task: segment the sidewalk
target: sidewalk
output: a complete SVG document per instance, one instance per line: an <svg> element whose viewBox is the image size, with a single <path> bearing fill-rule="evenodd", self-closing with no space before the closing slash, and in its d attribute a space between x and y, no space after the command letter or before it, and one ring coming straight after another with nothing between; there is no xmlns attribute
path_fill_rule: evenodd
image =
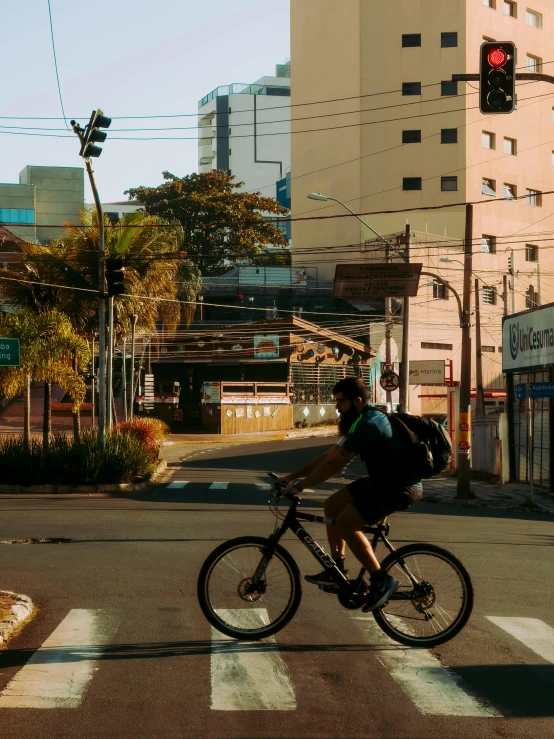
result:
<svg viewBox="0 0 554 739"><path fill-rule="evenodd" d="M530 489L528 485L513 482L503 485L499 485L478 481L471 481L471 491L474 496L471 500L460 500L456 499L457 489L457 478L453 476L444 476L423 481L424 493L424 501L430 503L438 503L462 507L484 508L494 510L537 512L554 515L554 496L543 488L539 489L535 487L533 500L530 499Z"/></svg>
<svg viewBox="0 0 554 739"><path fill-rule="evenodd" d="M336 426L321 427L298 429L287 429L279 431L267 431L239 434L213 434L203 433L171 434L169 440L175 445L197 445L208 444L213 446L221 444L239 444L263 442L288 439L333 436L338 435L338 430Z"/></svg>

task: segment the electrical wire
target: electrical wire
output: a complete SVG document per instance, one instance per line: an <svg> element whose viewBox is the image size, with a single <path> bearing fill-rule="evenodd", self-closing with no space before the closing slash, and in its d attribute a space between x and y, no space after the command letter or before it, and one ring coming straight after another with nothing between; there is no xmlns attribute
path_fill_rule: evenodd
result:
<svg viewBox="0 0 554 739"><path fill-rule="evenodd" d="M67 121L64 108L59 76L55 43L53 27L52 15L51 10L51 4L50 0L47 0L49 19L53 54L56 78L59 96L60 104L63 116L63 119L67 130L70 130Z"/></svg>

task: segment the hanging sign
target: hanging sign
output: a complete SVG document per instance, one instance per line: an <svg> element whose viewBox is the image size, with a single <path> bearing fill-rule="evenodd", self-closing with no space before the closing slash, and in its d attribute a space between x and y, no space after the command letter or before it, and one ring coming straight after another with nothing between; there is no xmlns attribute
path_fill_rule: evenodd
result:
<svg viewBox="0 0 554 739"><path fill-rule="evenodd" d="M418 289L422 264L393 263L371 264L340 264L336 266L333 293L333 297L344 298L368 298L416 296Z"/></svg>

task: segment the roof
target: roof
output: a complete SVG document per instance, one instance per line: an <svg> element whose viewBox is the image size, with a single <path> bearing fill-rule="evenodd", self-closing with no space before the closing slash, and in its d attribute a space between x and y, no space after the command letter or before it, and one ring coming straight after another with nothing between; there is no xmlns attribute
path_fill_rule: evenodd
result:
<svg viewBox="0 0 554 739"><path fill-rule="evenodd" d="M6 242L6 241L14 243L25 243L25 239L22 238L3 225L0 224L0 242Z"/></svg>

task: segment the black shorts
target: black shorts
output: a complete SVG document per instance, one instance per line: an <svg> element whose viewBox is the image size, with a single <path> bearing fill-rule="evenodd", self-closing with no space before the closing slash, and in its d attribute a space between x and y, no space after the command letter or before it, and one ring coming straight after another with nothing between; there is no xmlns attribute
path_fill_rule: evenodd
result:
<svg viewBox="0 0 554 739"><path fill-rule="evenodd" d="M371 482L368 477L362 477L348 484L347 488L352 497L354 506L366 521L367 525L371 526L377 523L394 512L405 510L411 505L422 498L422 486L411 486L401 489L388 489L385 483L382 487Z"/></svg>

